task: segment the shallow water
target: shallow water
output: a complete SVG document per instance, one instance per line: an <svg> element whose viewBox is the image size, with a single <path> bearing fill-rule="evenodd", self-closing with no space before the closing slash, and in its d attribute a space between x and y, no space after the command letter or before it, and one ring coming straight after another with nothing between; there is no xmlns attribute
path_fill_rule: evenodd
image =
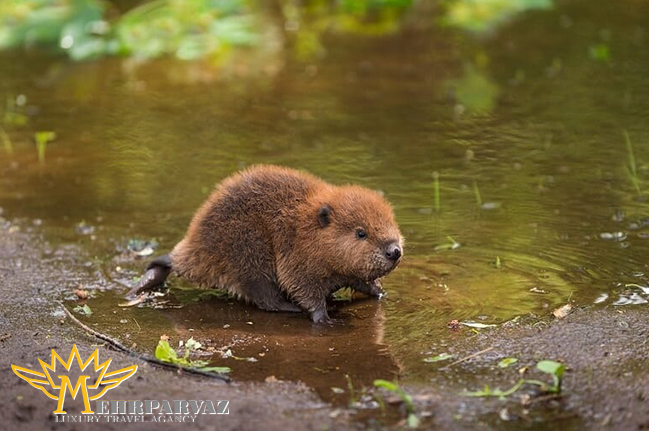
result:
<svg viewBox="0 0 649 431"><path fill-rule="evenodd" d="M230 344L236 356L257 358L257 363L214 357L215 364L232 366L234 378L262 380L268 377L305 381L329 398L333 387L346 387L345 373L360 386L398 373L411 382L428 382L431 366L421 360L443 352L445 340L472 334L468 327L452 332L446 325L451 320L497 325L521 317L547 318L561 304L590 305L607 295L597 306L649 301L647 257L649 253L649 122L649 55L646 50L649 5L628 1L623 8L602 1L567 2L548 10L525 12L484 35L437 24L441 11L425 11L397 33L378 37L332 36L325 39L326 56L299 60L289 50L274 52L260 65L243 57L224 68L162 60L138 67L125 60L109 59L77 64L39 52L0 54L0 96L13 100L24 94L26 105L15 109L28 117L26 126L5 125L11 144L0 150L0 204L6 218L38 219L53 245L78 241L96 258L89 264L98 271L96 286L103 291L88 301L102 330L123 338L125 327L137 349L151 353L163 332L176 343L191 336L216 349ZM166 252L180 239L193 212L217 181L252 163L274 163L307 170L334 183L354 182L382 191L392 203L407 244L404 263L383 282L390 295L379 304L358 298L351 304L339 303L333 315L342 322L333 328L313 328L304 316L264 313L226 299L176 300L183 308L119 308L125 288L140 272L146 261L124 252L130 238L155 239L160 245L156 253ZM47 145L44 161L39 163L32 134L45 130L56 131L57 139ZM609 46L610 59L597 61L588 52L597 43ZM637 188L633 181L624 130L633 144ZM440 195L436 204L433 171L438 173Z"/></svg>

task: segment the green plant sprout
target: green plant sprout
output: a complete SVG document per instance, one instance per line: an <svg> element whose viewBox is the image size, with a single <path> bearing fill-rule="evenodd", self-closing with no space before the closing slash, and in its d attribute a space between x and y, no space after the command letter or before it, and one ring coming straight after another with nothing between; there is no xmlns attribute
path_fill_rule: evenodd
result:
<svg viewBox="0 0 649 431"><path fill-rule="evenodd" d="M373 383L376 388L382 388L394 393L399 396L404 403L406 407L407 417L407 423L409 428L417 428L419 425L419 419L415 412L415 407L411 396L408 394L396 383L380 379L376 379Z"/></svg>
<svg viewBox="0 0 649 431"><path fill-rule="evenodd" d="M483 202L480 191L478 187L477 181L474 180L473 183L473 190L476 202L476 204L479 208L482 207L483 203Z"/></svg>
<svg viewBox="0 0 649 431"><path fill-rule="evenodd" d="M41 164L45 162L45 153L47 144L55 139L56 139L56 133L51 131L39 131L41 132L36 132L34 137L36 144L37 148L38 160Z"/></svg>
<svg viewBox="0 0 649 431"><path fill-rule="evenodd" d="M357 400L356 399L355 393L352 381L349 375L345 373L345 379L346 379L349 392L350 396L350 405L351 405L355 404Z"/></svg>
<svg viewBox="0 0 649 431"><path fill-rule="evenodd" d="M518 359L513 357L503 358L498 364L498 367L501 368L506 368L518 362Z"/></svg>
<svg viewBox="0 0 649 431"><path fill-rule="evenodd" d="M5 150L8 155L12 155L13 153L13 146L11 141L8 135L4 129L0 127L0 139L2 140Z"/></svg>
<svg viewBox="0 0 649 431"><path fill-rule="evenodd" d="M439 173L435 170L432 175L433 177L434 199L434 211L439 212L441 208L440 197L440 188Z"/></svg>
<svg viewBox="0 0 649 431"><path fill-rule="evenodd" d="M473 391L464 391L461 395L473 397L490 397L494 396L503 399L519 390L525 384L534 385L539 386L542 391L548 393L557 394L561 393L562 387L562 378L566 369L566 365L555 361L547 360L543 360L538 362L536 366L537 370L550 375L553 381L551 385L538 380L524 379L520 379L511 388L504 391L498 388L492 389L486 384L483 390Z"/></svg>
<svg viewBox="0 0 649 431"><path fill-rule="evenodd" d="M638 193L642 193L641 192L637 171L636 162L634 154L633 146L628 133L624 128L623 133L627 150L628 158L628 165L625 166L630 179L635 188Z"/></svg>
<svg viewBox="0 0 649 431"><path fill-rule="evenodd" d="M460 247L461 245L460 243L456 241L453 237L449 236L447 236L448 243L442 244L435 246L434 250L436 251L449 250L454 250Z"/></svg>

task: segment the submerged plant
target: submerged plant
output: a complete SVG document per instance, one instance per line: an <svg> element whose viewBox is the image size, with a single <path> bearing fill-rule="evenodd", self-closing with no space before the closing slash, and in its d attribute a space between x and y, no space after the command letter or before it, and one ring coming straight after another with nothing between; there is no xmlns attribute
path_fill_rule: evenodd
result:
<svg viewBox="0 0 649 431"><path fill-rule="evenodd" d="M73 311L78 312L76 313L82 314L88 316L92 315L92 311L90 307L86 304L84 305L75 307Z"/></svg>
<svg viewBox="0 0 649 431"><path fill-rule="evenodd" d="M476 200L476 204L478 207L482 207L483 203L480 191L478 187L477 181L473 181L473 189L475 200Z"/></svg>
<svg viewBox="0 0 649 431"><path fill-rule="evenodd" d="M348 389L350 396L350 406L355 404L357 401L356 399L354 387L351 378L348 374L345 374L345 378L347 382Z"/></svg>
<svg viewBox="0 0 649 431"><path fill-rule="evenodd" d="M518 361L518 359L513 357L503 358L498 364L498 367L502 368L506 368L513 364L517 363Z"/></svg>
<svg viewBox="0 0 649 431"><path fill-rule="evenodd" d="M39 163L45 163L45 153L47 144L52 141L56 138L56 133L51 131L42 131L40 132L36 132L34 138L36 143L37 149L38 159Z"/></svg>
<svg viewBox="0 0 649 431"><path fill-rule="evenodd" d="M433 357L428 357L423 359L424 362L429 363L444 361L450 359L454 357L454 355L446 353L443 353Z"/></svg>
<svg viewBox="0 0 649 431"><path fill-rule="evenodd" d="M472 397L492 397L490 396L498 397L502 399L512 394L522 387L522 385L527 381L524 379L520 379L515 385L508 389L504 391L499 388L491 389L489 385L485 385L483 390L473 391L469 391L462 393L462 395Z"/></svg>
<svg viewBox="0 0 649 431"><path fill-rule="evenodd" d="M408 427L413 428L417 428L419 425L419 418L415 412L415 407L411 396L408 394L396 383L380 379L376 379L373 383L376 388L382 388L391 392L395 394L400 397L404 404L406 408L407 418Z"/></svg>
<svg viewBox="0 0 649 431"><path fill-rule="evenodd" d="M440 199L440 190L439 173L435 170L432 175L433 177L434 200L434 211L439 212L441 208Z"/></svg>
<svg viewBox="0 0 649 431"><path fill-rule="evenodd" d="M628 159L628 163L625 167L632 183L639 194L641 191L637 170L636 162L633 147L628 132L624 128L623 133L627 150Z"/></svg>
<svg viewBox="0 0 649 431"><path fill-rule="evenodd" d="M5 148L5 152L9 155L13 154L13 146L11 141L8 135L3 128L0 128L0 139L2 140L4 148Z"/></svg>
<svg viewBox="0 0 649 431"><path fill-rule="evenodd" d="M555 394L561 393L562 387L562 378L566 369L566 365L552 360L543 360L538 362L536 366L537 370L550 375L554 383L550 384L542 381L529 379L520 379L510 388L504 391L499 388L492 389L486 384L483 390L473 391L464 391L461 395L473 397L490 397L494 396L503 399L519 390L522 386L526 384L538 386L543 392ZM518 361L514 358L508 358L500 362L498 366L504 365L505 367L512 363ZM508 359L515 359L514 361L506 365L503 363Z"/></svg>
<svg viewBox="0 0 649 431"><path fill-rule="evenodd" d="M448 242L444 244L440 244L434 247L435 252L436 251L449 250L454 250L460 247L461 245L460 243L456 241L453 237L449 236L447 236L447 238Z"/></svg>

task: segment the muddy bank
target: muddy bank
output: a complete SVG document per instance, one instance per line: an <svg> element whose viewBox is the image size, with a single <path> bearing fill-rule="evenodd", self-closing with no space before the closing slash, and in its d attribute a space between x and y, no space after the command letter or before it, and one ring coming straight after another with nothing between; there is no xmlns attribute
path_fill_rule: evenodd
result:
<svg viewBox="0 0 649 431"><path fill-rule="evenodd" d="M442 389L452 392L452 388L463 387L473 391L482 389L487 384L492 388L508 389L514 385L520 376L519 369L529 367L525 377L543 378L542 374L534 371L534 365L542 359L553 359L568 364L561 396L538 396L533 387L525 386L513 395L502 401L496 398L467 399L446 393L444 403L452 406L450 411L440 409L436 400L427 404L435 413L437 423L454 424L453 429L562 429L643 430L649 428L649 317L645 308L610 308L598 310L579 309L561 321L529 323L486 331L467 340L458 340L439 347L461 356L488 350L483 354L445 370L443 364L431 368L431 387L436 388L435 395ZM502 370L497 363L507 357L519 358L515 365ZM418 388L417 393L424 398L432 394L427 388Z"/></svg>
<svg viewBox="0 0 649 431"><path fill-rule="evenodd" d="M0 234L0 286L2 301L2 311L0 318L0 402L4 407L0 412L0 429L50 429L64 427L71 429L85 429L86 424L55 424L52 413L56 402L48 398L16 376L11 369L10 364L39 369L37 358L49 358L51 349L68 352L74 342L85 359L101 342L88 336L56 312L58 305L53 301L71 286L92 281L94 271L84 265L90 258L75 246L64 246L50 251L48 243L37 235L3 229ZM317 398L311 390L302 384L291 382L276 382L268 384L225 384L217 380L180 375L154 367L100 346L100 358L113 358L111 367L120 368L136 363L139 367L136 374L113 391L113 399L177 399L230 400L230 414L226 416L207 416L196 419L195 429L235 429L239 430L270 429L349 429L343 418L330 418L328 406ZM67 398L65 405L68 413L78 413L83 407L82 403ZM121 429L123 424L102 423L102 429ZM134 429L149 429L150 424L127 424ZM168 424L163 425L186 429L187 424ZM69 280L69 284L63 286L55 280Z"/></svg>
<svg viewBox="0 0 649 431"><path fill-rule="evenodd" d="M560 322L526 318L513 325L473 332L449 333L448 339L431 341L432 350L451 353L459 359L484 350L480 355L442 370L449 362L430 363L430 383L405 383L404 388L413 395L424 428L481 430L486 429L592 429L640 430L649 428L649 320L646 309L626 307L598 309L579 309ZM0 233L0 286L2 301L0 320L0 402L5 408L0 410L0 417L5 429L46 429L64 426L71 429L85 429L83 424L56 424L52 418L53 402L11 372L10 364L37 366L37 358L47 358L52 348L66 350L75 342L84 358L102 343L88 336L57 312L55 300L63 298L78 284L99 285L107 282L83 249L74 245L51 245L27 222L4 226ZM194 376L181 375L154 367L142 361L135 361L139 366L137 374L111 393L109 399L230 399L230 415L198 418L196 429L335 429L369 429L402 427L393 411L385 418L378 409L349 410L344 403L325 403L311 387L297 381L275 382L243 382L238 378L231 384ZM519 367L532 366L540 359L560 360L568 365L562 397L538 399L531 388L525 388L506 400L469 398L457 394L464 389L476 390L487 384L507 389L517 381ZM291 337L303 338L304 346L311 339L322 357L319 335L301 327L301 322L289 330ZM113 358L115 368L135 363L127 356L100 346L100 356ZM499 369L496 364L504 357L517 357L519 361L514 368ZM353 326L333 329L331 336L350 337ZM356 313L368 306L362 304L342 307L340 314ZM357 360L372 362L373 351L359 352ZM66 406L71 413L81 411L81 404L67 400ZM285 358L285 366L304 357L303 345L297 358ZM147 424L128 424L129 428L147 428ZM106 429L116 429L125 425L108 424Z"/></svg>

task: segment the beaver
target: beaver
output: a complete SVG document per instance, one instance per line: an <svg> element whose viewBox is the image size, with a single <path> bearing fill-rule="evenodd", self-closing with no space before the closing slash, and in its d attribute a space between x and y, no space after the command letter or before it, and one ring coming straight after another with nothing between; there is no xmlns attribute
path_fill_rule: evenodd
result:
<svg viewBox="0 0 649 431"><path fill-rule="evenodd" d="M131 293L140 293L161 286L171 271L203 287L226 289L231 294L268 311L307 311L314 322L331 322L327 312L326 299L339 288L346 287L380 298L383 294L380 279L398 266L403 254L403 240L390 205L379 193L356 185L334 186L308 173L273 165L256 165L224 179L195 214L184 237L169 254L155 259L147 267L146 273Z"/></svg>

